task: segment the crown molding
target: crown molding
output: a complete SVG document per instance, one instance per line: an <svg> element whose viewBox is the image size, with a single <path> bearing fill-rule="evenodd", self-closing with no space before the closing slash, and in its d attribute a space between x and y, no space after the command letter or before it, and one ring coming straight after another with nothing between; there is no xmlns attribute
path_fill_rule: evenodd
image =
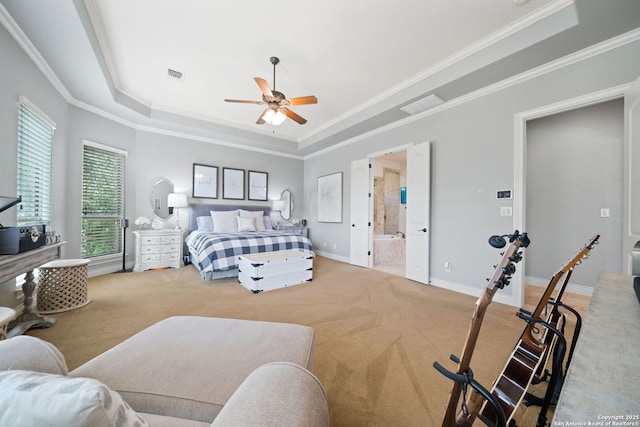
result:
<svg viewBox="0 0 640 427"><path fill-rule="evenodd" d="M54 87L67 102L71 102L73 98L71 94L50 67L39 52L24 33L3 5L0 2L0 22L7 30L14 39L32 61L50 82Z"/></svg>
<svg viewBox="0 0 640 427"><path fill-rule="evenodd" d="M409 78L403 82L381 93L356 107L329 121L315 130L304 135L300 139L301 141L307 139L340 123L394 95L398 94L427 79L479 54L489 48L494 46L510 37L539 22L574 5L574 0L560 0L554 2L498 31L470 45L417 74ZM300 149L312 144L302 144Z"/></svg>
<svg viewBox="0 0 640 427"><path fill-rule="evenodd" d="M446 102L441 105L421 113L397 121L351 138L305 156L304 160L309 159L352 144L372 136L386 132L424 118L478 99L488 95L528 81L599 55L623 46L640 40L640 27L621 35L581 50L527 71Z"/></svg>

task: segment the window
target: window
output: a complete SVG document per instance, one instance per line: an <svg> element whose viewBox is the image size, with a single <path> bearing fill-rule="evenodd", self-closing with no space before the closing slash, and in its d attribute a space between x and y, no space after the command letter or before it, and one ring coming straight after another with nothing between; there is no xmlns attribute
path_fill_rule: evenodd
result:
<svg viewBox="0 0 640 427"><path fill-rule="evenodd" d="M39 224L51 225L51 183L52 161L52 142L56 124L24 97L20 97L18 124L17 194L22 197L22 201L17 211L17 226Z"/></svg>
<svg viewBox="0 0 640 427"><path fill-rule="evenodd" d="M91 258L122 253L122 229L121 224L124 218L124 198L125 192L124 181L126 152L99 144L85 141L83 145L82 196L81 253L83 258Z"/></svg>

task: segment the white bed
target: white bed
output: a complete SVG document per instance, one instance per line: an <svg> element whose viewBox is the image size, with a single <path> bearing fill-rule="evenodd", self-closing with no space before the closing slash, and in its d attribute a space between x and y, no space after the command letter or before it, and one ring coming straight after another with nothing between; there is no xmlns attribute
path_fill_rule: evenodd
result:
<svg viewBox="0 0 640 427"><path fill-rule="evenodd" d="M299 250L314 257L311 241L306 237L296 233L274 230L271 225L269 207L252 206L191 205L190 232L186 239L190 260L200 272L202 279L207 280L238 276L238 256L245 254L287 250Z"/></svg>

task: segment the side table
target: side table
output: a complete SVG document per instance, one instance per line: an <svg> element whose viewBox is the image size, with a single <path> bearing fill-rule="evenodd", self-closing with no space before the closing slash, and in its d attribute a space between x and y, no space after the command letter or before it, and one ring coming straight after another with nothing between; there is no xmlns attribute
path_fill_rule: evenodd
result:
<svg viewBox="0 0 640 427"><path fill-rule="evenodd" d="M79 308L91 302L88 297L87 282L87 264L91 261L88 259L66 259L51 261L39 267L39 272L37 294L37 309L40 314L44 314L57 313Z"/></svg>
<svg viewBox="0 0 640 427"><path fill-rule="evenodd" d="M9 323L7 336L12 337L23 333L33 327L47 328L55 324L55 318L38 315L33 306L33 296L36 286L34 279L33 270L45 263L61 257L61 248L67 242L61 242L54 244L46 245L20 254L0 256L0 282L5 282L26 272L25 281L22 287L24 295L24 308L22 313L15 319Z"/></svg>
<svg viewBox="0 0 640 427"><path fill-rule="evenodd" d="M286 232L298 234L308 238L308 234L309 230L308 227L300 226L281 226L276 230L280 231L284 231Z"/></svg>
<svg viewBox="0 0 640 427"><path fill-rule="evenodd" d="M7 328L10 321L13 320L16 315L15 310L7 307L0 307L0 340L3 340L7 338Z"/></svg>
<svg viewBox="0 0 640 427"><path fill-rule="evenodd" d="M136 251L134 272L141 272L149 269L164 268L180 268L182 264L183 241L182 240L183 230L167 229L161 229L159 230L144 230L134 231L136 242Z"/></svg>

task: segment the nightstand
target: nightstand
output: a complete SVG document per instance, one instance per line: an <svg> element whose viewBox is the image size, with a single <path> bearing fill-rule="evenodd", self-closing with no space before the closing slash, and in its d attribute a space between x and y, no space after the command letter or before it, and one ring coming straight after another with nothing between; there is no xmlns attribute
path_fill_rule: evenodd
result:
<svg viewBox="0 0 640 427"><path fill-rule="evenodd" d="M136 242L136 248L135 265L133 271L138 272L158 268L180 268L182 264L183 240L182 242L183 230L165 229L160 230L142 230L134 231Z"/></svg>
<svg viewBox="0 0 640 427"><path fill-rule="evenodd" d="M287 232L292 233L299 234L303 236L308 238L308 233L309 229L307 227L295 226L282 226L278 228L278 230Z"/></svg>

